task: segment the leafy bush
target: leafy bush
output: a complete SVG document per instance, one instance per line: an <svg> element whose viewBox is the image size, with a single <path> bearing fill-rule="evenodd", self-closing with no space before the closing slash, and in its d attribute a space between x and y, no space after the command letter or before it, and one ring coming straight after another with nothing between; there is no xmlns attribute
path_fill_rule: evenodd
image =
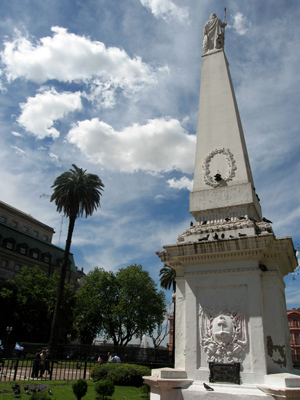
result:
<svg viewBox="0 0 300 400"><path fill-rule="evenodd" d="M114 383L110 380L100 380L95 384L94 388L97 394L101 396L101 399L105 399L106 396L112 396L115 390L114 385Z"/></svg>
<svg viewBox="0 0 300 400"><path fill-rule="evenodd" d="M150 399L150 386L144 383L141 387L141 388L140 391L141 389L142 398L149 399Z"/></svg>
<svg viewBox="0 0 300 400"><path fill-rule="evenodd" d="M34 359L35 357L35 355L31 353L27 353L25 357L25 359L28 359L26 360L30 359Z"/></svg>
<svg viewBox="0 0 300 400"><path fill-rule="evenodd" d="M90 373L90 375L94 381L98 381L102 379L108 379L112 381L116 385L131 386L135 386L140 387L143 383L142 377L150 375L150 370L148 367L135 365L135 364L112 363L108 363L100 366L95 366Z"/></svg>
<svg viewBox="0 0 300 400"><path fill-rule="evenodd" d="M39 392L35 392L31 395L30 400L52 400L52 399L47 393Z"/></svg>
<svg viewBox="0 0 300 400"><path fill-rule="evenodd" d="M79 379L78 381L73 383L72 386L73 392L77 399L77 400L81 400L81 398L85 396L87 392L87 382L83 379Z"/></svg>

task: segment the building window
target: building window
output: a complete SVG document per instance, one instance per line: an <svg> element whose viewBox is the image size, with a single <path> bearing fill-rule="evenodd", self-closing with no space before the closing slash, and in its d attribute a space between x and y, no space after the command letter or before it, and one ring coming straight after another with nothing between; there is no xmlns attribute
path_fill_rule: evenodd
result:
<svg viewBox="0 0 300 400"><path fill-rule="evenodd" d="M5 223L6 222L6 218L4 216L0 216L0 222Z"/></svg>
<svg viewBox="0 0 300 400"><path fill-rule="evenodd" d="M46 263L50 263L51 257L52 256L48 253L44 253L43 255L42 253L42 260Z"/></svg>
<svg viewBox="0 0 300 400"><path fill-rule="evenodd" d="M300 344L300 337L299 333L296 333L295 336L295 344L298 345Z"/></svg>
<svg viewBox="0 0 300 400"><path fill-rule="evenodd" d="M14 220L11 224L11 227L16 228L18 225L19 224L15 221Z"/></svg>
<svg viewBox="0 0 300 400"><path fill-rule="evenodd" d="M34 237L37 237L38 236L38 232L36 231L34 231L33 234Z"/></svg>
<svg viewBox="0 0 300 400"><path fill-rule="evenodd" d="M8 265L8 261L6 260L1 260L1 267L7 267Z"/></svg>
<svg viewBox="0 0 300 400"><path fill-rule="evenodd" d="M37 249L31 249L30 252L30 256L35 259L38 259L39 257L39 253L41 252Z"/></svg>
<svg viewBox="0 0 300 400"><path fill-rule="evenodd" d="M11 238L9 239L4 240L4 247L9 250L13 250L15 242L14 239Z"/></svg>
<svg viewBox="0 0 300 400"><path fill-rule="evenodd" d="M15 264L15 271L19 272L21 268L22 267L18 264Z"/></svg>
<svg viewBox="0 0 300 400"><path fill-rule="evenodd" d="M18 252L23 255L27 255L27 253L28 245L25 243L21 243L23 244L18 244L17 249Z"/></svg>
<svg viewBox="0 0 300 400"><path fill-rule="evenodd" d="M27 233L28 232L28 228L24 226L23 227L22 229L24 233Z"/></svg>
<svg viewBox="0 0 300 400"><path fill-rule="evenodd" d="M48 241L48 236L44 235L43 234L43 239L44 241Z"/></svg>

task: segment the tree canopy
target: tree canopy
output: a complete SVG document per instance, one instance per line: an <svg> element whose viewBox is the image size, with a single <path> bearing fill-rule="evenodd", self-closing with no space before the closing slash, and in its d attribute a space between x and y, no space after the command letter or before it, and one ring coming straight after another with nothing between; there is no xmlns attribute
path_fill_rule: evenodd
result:
<svg viewBox="0 0 300 400"><path fill-rule="evenodd" d="M75 324L78 335L82 342L90 343L96 334L101 334L107 339L111 339L115 346L125 346L135 337L142 337L143 334L152 334L155 328L163 322L165 310L165 297L163 292L157 290L156 284L147 271L143 270L141 265L134 264L118 270L115 274L96 267L93 271L89 272L85 278L84 284L77 295L77 300Z"/></svg>
<svg viewBox="0 0 300 400"><path fill-rule="evenodd" d="M10 336L10 340L27 341L46 343L48 340L56 297L59 279L58 275L54 274L52 277L48 277L38 266L22 269L15 279L4 282L0 290L1 327L0 334L0 338L4 339L6 326L12 326L13 330ZM65 292L64 305L61 311L60 328L59 332L61 337L72 331L73 315L73 308L75 304L75 294L72 286L66 285Z"/></svg>

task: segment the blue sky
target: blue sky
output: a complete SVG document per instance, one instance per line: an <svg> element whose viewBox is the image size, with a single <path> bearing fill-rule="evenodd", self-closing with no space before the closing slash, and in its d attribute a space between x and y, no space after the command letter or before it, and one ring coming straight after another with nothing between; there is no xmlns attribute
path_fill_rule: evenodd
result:
<svg viewBox="0 0 300 400"><path fill-rule="evenodd" d="M64 246L68 226L45 195L51 195L51 186L56 176L69 169L72 163L100 176L105 186L100 209L91 217L77 220L71 248L77 265L86 272L97 266L112 270L135 263L143 265L157 282L162 264L155 253L166 244L176 243L178 236L187 229L192 218L189 212L189 192L192 187L200 83L203 27L213 11L222 19L224 4L228 10L225 47L241 116L257 193L261 200L263 215L272 221L276 237L292 236L296 248L300 239L298 227L300 222L299 147L300 54L299 50L300 24L300 4L298 0L253 1L247 2L227 0L226 4L217 0L47 0L1 0L0 5L0 49L1 53L0 76L0 115L1 121L0 154L1 163L0 176L2 187L0 199L55 228L54 243ZM286 279L287 308L300 307L299 276L295 281L290 274Z"/></svg>

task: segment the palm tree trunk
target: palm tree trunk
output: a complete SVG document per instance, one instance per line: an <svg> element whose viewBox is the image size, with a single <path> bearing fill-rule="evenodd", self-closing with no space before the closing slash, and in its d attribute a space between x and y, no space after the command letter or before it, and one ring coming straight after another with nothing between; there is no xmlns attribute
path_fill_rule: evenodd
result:
<svg viewBox="0 0 300 400"><path fill-rule="evenodd" d="M56 358L58 349L57 346L60 338L59 335L60 315L63 299L65 280L69 258L69 255L74 227L75 225L76 215L74 216L70 216L69 219L68 235L67 237L63 260L61 269L60 278L57 296L53 317L50 337L48 345L48 349L50 354L52 358Z"/></svg>
<svg viewBox="0 0 300 400"><path fill-rule="evenodd" d="M176 281L174 278L173 285L173 295L175 295L174 298L174 311L173 328L173 337L172 354L172 362L175 369L175 331L176 313Z"/></svg>

